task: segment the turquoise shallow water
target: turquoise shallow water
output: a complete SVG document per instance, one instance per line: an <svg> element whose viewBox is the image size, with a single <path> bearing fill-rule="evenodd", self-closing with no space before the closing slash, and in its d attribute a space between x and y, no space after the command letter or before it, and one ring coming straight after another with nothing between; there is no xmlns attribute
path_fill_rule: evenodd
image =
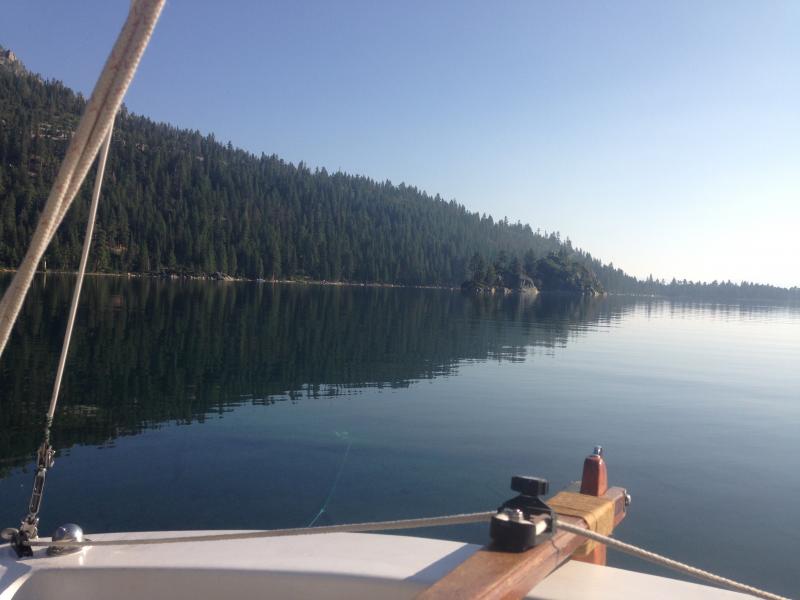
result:
<svg viewBox="0 0 800 600"><path fill-rule="evenodd" d="M604 444L612 482L630 488L634 501L619 538L786 595L800 592L797 554L800 532L791 527L800 493L800 310L793 307L697 304L615 298L587 301L565 298L475 300L450 291L259 285L92 278L87 283L53 438L61 453L48 481L42 520L45 532L68 520L81 523L87 531L167 529L271 528L432 515L493 508L510 495L509 476L522 472L548 477L555 490L578 478L583 457L596 444ZM15 525L24 512L31 486L31 465L54 372L72 278L39 279L0 367L0 526ZM415 533L481 542L487 538L484 526L467 526ZM611 564L653 572L656 568L612 553Z"/></svg>

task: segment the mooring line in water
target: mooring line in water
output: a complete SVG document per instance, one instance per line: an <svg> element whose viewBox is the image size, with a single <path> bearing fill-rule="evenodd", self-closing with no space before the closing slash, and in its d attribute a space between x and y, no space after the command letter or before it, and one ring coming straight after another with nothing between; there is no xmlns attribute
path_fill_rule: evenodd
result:
<svg viewBox="0 0 800 600"><path fill-rule="evenodd" d="M348 443L337 473L330 490L322 506L319 511L309 524L307 527L312 527L326 510L329 503L337 487L347 461L352 444L352 440L348 438Z"/></svg>

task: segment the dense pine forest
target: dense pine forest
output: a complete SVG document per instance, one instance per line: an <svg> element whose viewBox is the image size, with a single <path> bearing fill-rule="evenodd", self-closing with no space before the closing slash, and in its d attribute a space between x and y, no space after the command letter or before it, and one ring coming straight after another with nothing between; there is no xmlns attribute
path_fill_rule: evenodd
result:
<svg viewBox="0 0 800 600"><path fill-rule="evenodd" d="M257 156L194 131L180 129L122 110L117 120L109 158L105 190L98 216L91 269L100 272L178 273L195 274L223 273L238 277L456 286L473 275L469 263L476 254L491 265L501 256L520 262L557 255L562 263L582 266L595 274L609 292L765 299L800 299L800 291L753 284L671 282L639 280L577 248L557 233L536 231L529 225L470 212L456 201L430 195L414 187L292 164L274 155ZM27 72L10 52L0 47L0 267L13 268L22 258L73 130L86 103L84 98L57 81L47 81ZM46 257L49 268L69 270L77 266L89 202L90 183L86 185L60 229Z"/></svg>

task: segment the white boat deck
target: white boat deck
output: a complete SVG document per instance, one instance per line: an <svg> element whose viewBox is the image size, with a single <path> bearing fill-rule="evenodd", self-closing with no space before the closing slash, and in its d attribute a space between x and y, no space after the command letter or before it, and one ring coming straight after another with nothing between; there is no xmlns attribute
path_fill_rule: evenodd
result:
<svg viewBox="0 0 800 600"><path fill-rule="evenodd" d="M338 533L331 534L216 542L193 542L157 545L87 547L74 554L50 557L43 548L37 548L34 557L19 560L8 545L0 545L0 600L88 600L158 598L201 600L215 598L360 598L411 598L479 549L477 545L404 536L368 534ZM737 593L656 576L570 561L534 589L527 598L544 600L637 598L654 600L671 598L732 600L747 597ZM217 532L162 532L88 535L94 540L155 538L176 535L200 535Z"/></svg>

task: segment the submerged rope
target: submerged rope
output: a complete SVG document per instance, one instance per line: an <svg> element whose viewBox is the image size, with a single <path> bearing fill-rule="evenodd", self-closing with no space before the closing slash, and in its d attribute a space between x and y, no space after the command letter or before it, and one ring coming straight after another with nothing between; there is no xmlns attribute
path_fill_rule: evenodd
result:
<svg viewBox="0 0 800 600"><path fill-rule="evenodd" d="M181 536L147 539L113 540L85 540L81 542L70 541L56 542L33 541L27 542L31 546L68 546L72 547L148 545L253 539L318 534L341 533L359 533L454 525L485 522L495 515L496 511L481 512L435 517L325 526L309 528L298 528L191 536ZM791 600L785 597L775 594L705 571L601 534L558 520L557 528L604 544L614 549L708 582L757 597L769 600Z"/></svg>
<svg viewBox="0 0 800 600"><path fill-rule="evenodd" d="M308 527L313 527L314 525L326 510L329 503L337 487L346 463L347 461L352 444L352 440L348 440L348 444L331 488L322 506L319 511L309 524Z"/></svg>

